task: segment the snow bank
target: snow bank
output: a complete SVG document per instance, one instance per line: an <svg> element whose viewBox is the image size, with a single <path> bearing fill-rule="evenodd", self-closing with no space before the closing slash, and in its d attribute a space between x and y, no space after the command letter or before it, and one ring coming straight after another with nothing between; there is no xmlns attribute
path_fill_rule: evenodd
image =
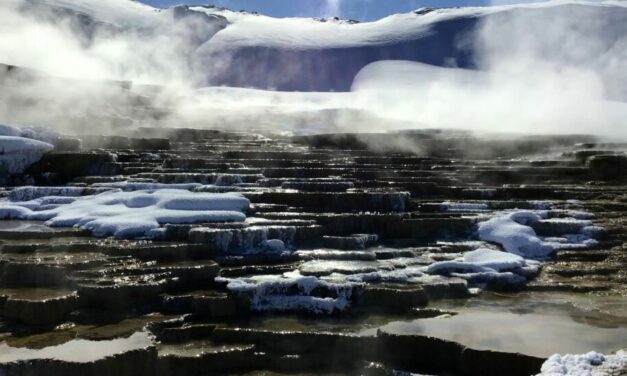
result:
<svg viewBox="0 0 627 376"><path fill-rule="evenodd" d="M3 174L20 174L30 165L40 160L45 153L53 149L53 146L47 143L22 137L10 136L4 136L0 135L0 176Z"/></svg>
<svg viewBox="0 0 627 376"><path fill-rule="evenodd" d="M501 244L506 251L512 253L523 256L533 258L545 258L555 250L552 247L540 240L533 229L526 224L543 219L539 214L529 211L520 211L501 215L479 224L479 235L480 239Z"/></svg>
<svg viewBox="0 0 627 376"><path fill-rule="evenodd" d="M44 142L48 143L52 143L61 136L58 132L50 128L42 127L25 127L23 128L4 124L0 124L0 136L9 136L26 138Z"/></svg>
<svg viewBox="0 0 627 376"><path fill-rule="evenodd" d="M526 281L528 276L536 274L539 269L538 263L523 258L515 254L483 248L475 250L466 253L459 259L451 261L446 261L436 262L428 266L425 271L429 274L436 274L445 275L462 278L474 283L484 283L493 282L516 285Z"/></svg>
<svg viewBox="0 0 627 376"><path fill-rule="evenodd" d="M505 252L481 248L464 254L462 259L458 261L443 261L434 263L427 267L427 272L431 274L440 274L443 272L458 271L469 271L478 272L491 271L496 272L518 268L526 265L525 260L519 256Z"/></svg>
<svg viewBox="0 0 627 376"><path fill-rule="evenodd" d="M0 219L8 219L45 220L48 226L73 226L91 231L95 236L102 237L113 235L117 238L153 238L157 236L160 225L168 223L188 223L234 221L245 221L244 212L248 209L249 201L241 195L229 193L225 194L195 193L182 190L162 189L164 190L126 192L114 191L106 192L96 195L79 197L66 204L61 200L54 200L52 209L45 206L51 204L47 197L17 202L7 201L0 202Z"/></svg>
<svg viewBox="0 0 627 376"><path fill-rule="evenodd" d="M543 238L537 235L530 225L542 221L547 212L539 211L514 211L504 213L479 224L478 232L481 240L500 244L506 251L530 259L545 259L559 249L567 249L588 248L598 244L595 240L590 238L587 234L599 233L595 228L585 221L581 221L581 226L575 226L580 232L576 234L567 234L559 237Z"/></svg>
<svg viewBox="0 0 627 376"><path fill-rule="evenodd" d="M503 212L486 221L479 223L478 232L480 240L496 243L502 246L505 252L483 248L479 248L453 260L435 262L424 269L425 273L442 275L462 278L473 284L494 283L511 285L523 283L539 273L540 264L537 260L544 260L558 249L577 249L594 247L598 242L591 237L603 235L604 229L593 225L590 221L572 218L563 218L545 219L549 214L545 211L532 211L524 210ZM547 237L538 236L532 225L543 233L559 234L557 236Z"/></svg>
<svg viewBox="0 0 627 376"><path fill-rule="evenodd" d="M548 358L542 366L540 375L545 376L558 376L567 375L571 376L618 375L623 374L627 368L627 353L624 351L619 351L614 355L605 355L592 351L585 354L575 355L569 354L565 355L555 354Z"/></svg>
<svg viewBox="0 0 627 376"><path fill-rule="evenodd" d="M302 276L297 271L279 276L256 276L248 278L237 278L233 279L215 278L219 282L227 282L227 287L230 291L250 297L251 309L257 311L306 311L318 314L329 313L346 310L350 305L350 300L354 290L363 285L356 283L335 283L327 282L311 276Z"/></svg>
<svg viewBox="0 0 627 376"><path fill-rule="evenodd" d="M21 129L10 125L0 124L0 136L7 136L20 137L22 132Z"/></svg>
<svg viewBox="0 0 627 376"><path fill-rule="evenodd" d="M49 128L43 127L27 127L21 129L21 133L20 136L26 138L32 139L48 143L52 143L56 141L62 135L54 130Z"/></svg>

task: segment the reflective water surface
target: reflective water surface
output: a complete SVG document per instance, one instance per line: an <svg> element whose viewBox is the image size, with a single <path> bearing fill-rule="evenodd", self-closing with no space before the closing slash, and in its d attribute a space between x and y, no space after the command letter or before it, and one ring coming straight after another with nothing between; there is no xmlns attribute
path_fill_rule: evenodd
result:
<svg viewBox="0 0 627 376"><path fill-rule="evenodd" d="M627 347L627 305L623 297L601 297L570 294L528 293L505 295L486 293L479 297L464 301L444 301L434 305L456 311L458 315L442 318L393 321L380 327L382 331L399 334L422 334L452 340L477 349L487 349L516 352L543 357L556 353L583 353L593 350L608 353ZM369 329L365 333L373 331Z"/></svg>
<svg viewBox="0 0 627 376"><path fill-rule="evenodd" d="M40 349L34 349L23 347L14 347L10 346L5 342L0 342L0 362L9 362L22 360L43 359L54 359L62 361L75 362L91 362L109 356L133 350L145 348L149 346L153 343L153 337L148 332L139 331L126 338L117 338L109 340L99 341L80 339L71 340L59 345L45 347Z"/></svg>

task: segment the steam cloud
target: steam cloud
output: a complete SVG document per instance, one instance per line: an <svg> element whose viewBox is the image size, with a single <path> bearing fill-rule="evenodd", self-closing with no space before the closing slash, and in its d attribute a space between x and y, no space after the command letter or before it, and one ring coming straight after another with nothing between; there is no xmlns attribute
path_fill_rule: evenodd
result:
<svg viewBox="0 0 627 376"><path fill-rule="evenodd" d="M487 132L553 133L582 133L627 138L627 18L627 6L618 2L607 2L591 6L584 3L564 3L559 6L529 5L502 11L497 8L486 13L475 30L457 41L458 48L471 50L478 70L459 69L453 59L447 68L408 62L377 62L363 69L355 79L351 93L289 93L237 88L197 88L205 85L212 69L226 62L198 58L198 51L203 51L213 35L228 25L225 18L192 12L183 6L132 20L114 19L109 23L52 10L41 0L0 2L0 63L32 68L42 72L21 71L19 75L0 67L0 122L58 127L64 131L102 133L145 123L173 126L220 127L309 133L339 130L382 131L402 128L431 127L459 128ZM324 10L329 15L338 15L340 0L328 0ZM124 0L110 0L125 6L140 6ZM531 11L538 6L546 6L546 12Z"/></svg>
<svg viewBox="0 0 627 376"><path fill-rule="evenodd" d="M624 119L627 114L627 30L625 22L619 20L627 17L627 9L623 7L617 12L609 8L600 8L565 3L559 7L548 8L545 12L530 12L535 5L518 8L508 12L497 12L483 19L475 33L459 44L474 50L479 72L454 68L435 68L414 63L376 64L362 71L353 85L354 90L371 94L370 98L366 95L367 107L384 116L406 120L415 119L425 125L442 127L469 128L473 130L533 133L582 133L627 138L627 125Z"/></svg>
<svg viewBox="0 0 627 376"><path fill-rule="evenodd" d="M341 8L340 6L341 0L326 0L324 9L323 14L324 17L340 17L341 15Z"/></svg>

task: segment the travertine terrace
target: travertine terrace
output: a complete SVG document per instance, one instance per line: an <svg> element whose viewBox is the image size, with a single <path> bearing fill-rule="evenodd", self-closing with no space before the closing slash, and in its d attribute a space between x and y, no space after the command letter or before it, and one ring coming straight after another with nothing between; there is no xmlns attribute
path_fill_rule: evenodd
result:
<svg viewBox="0 0 627 376"><path fill-rule="evenodd" d="M446 319L457 312L442 310L442 302L480 299L491 291L501 294L558 293L578 299L599 297L624 303L627 295L625 270L627 145L602 143L589 136L557 136L480 138L465 132L435 130L378 134L328 134L297 137L191 129L143 128L125 136L82 136L56 139L55 148L23 174L6 177L0 196L9 201L26 201L48 196L88 196L111 190L154 189L162 184L179 184L178 188L196 192L239 192L250 201L245 222L160 223L159 236L146 240L96 238L86 229L47 226L42 222L11 219L0 222L0 342L0 375L68 374L89 375L258 374L265 372L323 374L390 374L394 371L470 375L537 374L545 357L493 348L479 348L436 336L390 332L381 327L394 319ZM580 231L571 217L583 212L596 230L593 243L583 249L559 249L537 267L521 267L507 277L468 276L451 270L430 274L424 269L436 262L453 260L480 246L498 250L499 244L480 241L477 225L501 212L512 210L543 210L545 218L531 225L539 237L553 238ZM625 324L627 312L595 315L597 321ZM400 153L381 147L403 138L414 150ZM73 348L91 349L91 357L72 358Z"/></svg>

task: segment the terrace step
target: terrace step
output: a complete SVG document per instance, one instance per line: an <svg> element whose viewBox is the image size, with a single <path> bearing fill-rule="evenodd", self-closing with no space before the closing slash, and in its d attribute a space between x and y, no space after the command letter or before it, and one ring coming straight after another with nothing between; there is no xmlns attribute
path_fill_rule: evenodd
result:
<svg viewBox="0 0 627 376"><path fill-rule="evenodd" d="M114 165L116 158L115 154L107 152L52 152L44 155L41 160L29 168L29 173L38 176L54 176L53 182L64 183L81 176L96 175L119 175L119 168ZM42 182L50 184L51 182L41 180Z"/></svg>
<svg viewBox="0 0 627 376"><path fill-rule="evenodd" d="M543 359L523 355L468 348L458 343L420 335L397 335L387 332L385 322L450 315L456 312L432 307L459 304L438 299L463 299L477 294L478 289L513 289L626 296L624 232L627 199L622 175L612 171L621 166L623 149L600 145L575 147L573 143L594 141L583 136L484 141L464 132L426 131L368 135L376 140L401 139L419 146L420 153L372 150L356 135L328 135L287 137L206 130L149 128L119 136L84 137L81 152L69 141L48 154L18 182L54 185L72 183L68 186L0 188L1 200L29 201L55 195L66 201L115 189L152 189L168 183L186 183L175 187L197 192L238 192L252 201L244 222L162 224L155 240L93 239L83 230L50 228L41 222L8 221L0 223L0 336L25 344L107 336L122 340L145 327L157 336L142 348L86 363L45 360L0 364L0 373L57 373L134 375L278 373L354 374L400 370L425 374L536 374ZM477 224L506 210L540 210L547 216L531 225L538 236L561 237L579 233L591 224L608 228L592 237L600 241L594 249L558 250L553 261L544 262L541 274L523 286L504 286L492 281L477 283L465 273L428 274L427 267L438 261L460 261L467 252L480 248L501 249L500 244L478 241ZM303 326L317 331L290 331Z"/></svg>
<svg viewBox="0 0 627 376"><path fill-rule="evenodd" d="M319 233L319 226L267 226L254 226L232 229L205 227L195 227L189 230L189 238L192 243L206 244L209 250L220 254L256 250L263 250L271 253L282 252L285 246L290 246L296 241L309 238L313 235ZM276 250L271 240L276 240L280 241L279 248Z"/></svg>
<svg viewBox="0 0 627 376"><path fill-rule="evenodd" d="M378 240L378 236L375 234L356 234L344 237L334 236L322 236L322 242L324 246L329 248L346 249L363 249L376 244Z"/></svg>
<svg viewBox="0 0 627 376"><path fill-rule="evenodd" d="M22 323L33 325L39 325L52 324L60 321L68 314L72 311L78 308L79 297L75 291L54 290L46 289L35 289L22 288L9 290L0 289L0 312L7 318L16 320Z"/></svg>
<svg viewBox="0 0 627 376"><path fill-rule="evenodd" d="M417 307L426 306L429 300L427 294L424 289L420 287L400 285L396 286L392 285L368 286L362 291L361 295L357 300L357 305L361 307L366 307L370 310L379 310L395 312L406 312Z"/></svg>
<svg viewBox="0 0 627 376"><path fill-rule="evenodd" d="M275 192L247 193L245 196L254 203L286 204L293 207L314 208L321 210L328 210L336 212L359 211L401 212L405 210L409 197L409 193L405 192L346 192L342 193L338 192L331 193L323 192L293 192L285 191L283 192Z"/></svg>

